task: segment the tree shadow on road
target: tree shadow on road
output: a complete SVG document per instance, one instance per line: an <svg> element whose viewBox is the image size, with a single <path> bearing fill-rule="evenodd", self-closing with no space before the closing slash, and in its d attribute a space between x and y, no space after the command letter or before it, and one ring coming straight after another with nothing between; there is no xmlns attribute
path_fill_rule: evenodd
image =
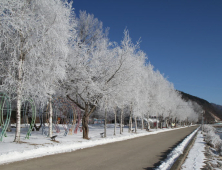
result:
<svg viewBox="0 0 222 170"><path fill-rule="evenodd" d="M161 166L162 161L164 161L167 157L167 156L175 147L181 143L184 139L182 139L182 140L178 142L167 150L165 152L161 152L161 155L160 156L158 155L160 157L160 161L154 164L153 165L152 167L142 168L145 170L153 170L159 166L160 164Z"/></svg>

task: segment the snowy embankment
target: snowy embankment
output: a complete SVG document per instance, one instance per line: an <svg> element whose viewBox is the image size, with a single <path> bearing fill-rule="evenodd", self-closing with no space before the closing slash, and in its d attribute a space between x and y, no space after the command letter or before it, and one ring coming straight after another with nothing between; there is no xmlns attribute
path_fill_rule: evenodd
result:
<svg viewBox="0 0 222 170"><path fill-rule="evenodd" d="M202 136L201 131L199 131L197 135L196 141L195 142L187 157L187 158L182 166L182 170L197 170L203 168L204 165L205 167L204 160L205 162L205 157L204 153L205 151L205 144L206 144L203 139L203 134Z"/></svg>
<svg viewBox="0 0 222 170"><path fill-rule="evenodd" d="M188 145L190 141L199 129L198 127L196 130L189 135L175 148L167 155L167 157L156 170L169 170L180 155L184 153L183 152L187 145Z"/></svg>
<svg viewBox="0 0 222 170"><path fill-rule="evenodd" d="M102 126L90 126L90 140L86 140L82 139L82 133L78 132L78 134L63 136L64 132L57 133L58 136L55 141L51 141L48 137L42 135L41 132L33 132L32 136L30 136L30 139L25 139L25 131L26 127L22 128L21 143L19 144L12 142L14 138L14 128L12 133L7 133L8 137L4 138L3 142L0 145L0 164L23 160L40 157L54 154L74 151L80 149L91 147L98 145L101 145L114 142L121 141L138 137L155 134L159 133L178 129L179 128L169 129L154 129L149 132L142 130L138 130L137 134L133 133L128 133L128 129L124 127L124 131L122 135L118 134L115 137L113 134L113 125L108 125L107 132L107 138L101 138L100 133L104 131ZM117 132L120 130L117 128Z"/></svg>
<svg viewBox="0 0 222 170"><path fill-rule="evenodd" d="M203 130L205 134L205 139L206 143L214 148L218 153L218 154L222 156L222 140L221 140L219 135L217 133L216 135L216 130L213 126L209 125L204 125L203 128Z"/></svg>
<svg viewBox="0 0 222 170"><path fill-rule="evenodd" d="M205 151L208 154L204 155L206 156L205 164L207 164L203 167L206 169L221 170L222 168L222 139L219 134L220 134L221 130L220 129L222 128L215 128L211 125L204 125L203 128L203 137L206 144Z"/></svg>

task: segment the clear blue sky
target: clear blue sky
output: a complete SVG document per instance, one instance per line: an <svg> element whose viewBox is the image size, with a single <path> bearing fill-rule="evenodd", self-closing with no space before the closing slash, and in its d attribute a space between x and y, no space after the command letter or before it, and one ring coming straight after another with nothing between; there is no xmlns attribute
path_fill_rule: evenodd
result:
<svg viewBox="0 0 222 170"><path fill-rule="evenodd" d="M123 37L123 30L127 27L134 43L141 37L141 48L148 56L148 58L152 65L168 78L169 81L173 83L176 89L207 100L214 103L222 105L222 80L221 76L222 70L222 0L74 0L73 5L78 16L79 10L85 10L103 22L104 27L110 27L109 37L111 41L119 42Z"/></svg>

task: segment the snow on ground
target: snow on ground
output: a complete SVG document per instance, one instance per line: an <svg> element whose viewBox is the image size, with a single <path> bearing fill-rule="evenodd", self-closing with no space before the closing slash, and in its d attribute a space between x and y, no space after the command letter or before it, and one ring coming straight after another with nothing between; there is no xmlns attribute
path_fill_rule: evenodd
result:
<svg viewBox="0 0 222 170"><path fill-rule="evenodd" d="M190 141L199 129L199 128L197 129L189 135L176 147L167 155L167 157L156 170L169 170L172 166L173 164L177 159L183 152L186 147Z"/></svg>
<svg viewBox="0 0 222 170"><path fill-rule="evenodd" d="M220 154L222 148L215 148L212 146L217 145L221 147L222 139L222 128L218 127L216 129L216 133L214 132L215 130L212 125L204 125L204 129L205 133L203 133L203 135L205 139L206 144L205 147L205 155L206 159L205 161L205 165L203 169L220 170L222 169L222 157ZM218 134L220 137L220 139L218 139Z"/></svg>
<svg viewBox="0 0 222 170"><path fill-rule="evenodd" d="M202 168L205 164L204 165L205 155L204 156L205 149L205 144L206 144L203 139L204 139L202 133L201 135L201 131L199 131L197 135L196 141L195 142L187 157L187 158L182 166L182 170L198 170Z"/></svg>
<svg viewBox="0 0 222 170"><path fill-rule="evenodd" d="M222 156L219 156L218 152L213 148L209 146L206 147L206 152L208 153L207 156L206 167L205 165L206 169L218 170L221 170L222 168Z"/></svg>
<svg viewBox="0 0 222 170"><path fill-rule="evenodd" d="M82 133L78 131L78 133L70 135L64 136L64 130L60 126L61 132L59 133L53 133L53 135L59 135L54 142L50 138L43 135L41 130L33 132L29 139L24 139L28 128L23 126L21 130L21 138L20 138L22 142L19 144L13 142L15 134L15 130L13 127L12 132L7 132L7 138L3 138L3 142L0 143L0 164L2 164L16 161L28 159L45 156L46 155L50 155L59 153L70 152L75 150L94 146L119 141L121 141L138 137L143 136L160 133L160 132L164 132L177 129L179 128L169 129L153 129L149 132L142 130L138 129L137 134L133 133L128 133L128 127L124 128L123 135L119 134L119 129L117 127L116 136L113 135L113 124L108 124L107 129L107 138L101 138L100 133L104 132L103 125L90 125L89 128L90 128L89 133L90 140L86 140L82 138Z"/></svg>

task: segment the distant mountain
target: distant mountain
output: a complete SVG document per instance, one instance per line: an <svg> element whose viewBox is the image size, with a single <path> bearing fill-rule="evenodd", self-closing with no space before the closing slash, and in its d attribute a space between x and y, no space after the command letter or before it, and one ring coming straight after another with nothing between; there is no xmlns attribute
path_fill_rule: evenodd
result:
<svg viewBox="0 0 222 170"><path fill-rule="evenodd" d="M211 103L211 105L214 105L212 106L222 114L222 105L218 105L218 104Z"/></svg>
<svg viewBox="0 0 222 170"><path fill-rule="evenodd" d="M222 106L219 105L215 106L215 104L212 104L205 100L195 96L193 96L189 94L185 93L181 91L178 91L181 93L182 97L185 101L189 101L187 100L193 101L200 105L203 109L204 111L205 109L204 119L206 123L212 123L217 122L222 120Z"/></svg>
<svg viewBox="0 0 222 170"><path fill-rule="evenodd" d="M214 107L220 110L222 110L222 105L218 105L218 104L211 103Z"/></svg>

